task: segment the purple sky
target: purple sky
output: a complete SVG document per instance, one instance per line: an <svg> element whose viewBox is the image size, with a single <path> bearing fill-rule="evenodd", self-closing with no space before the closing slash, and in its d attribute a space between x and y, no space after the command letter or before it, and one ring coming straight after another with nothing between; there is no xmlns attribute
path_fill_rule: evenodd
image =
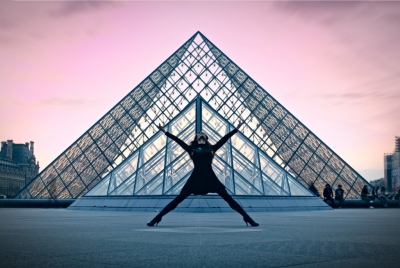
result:
<svg viewBox="0 0 400 268"><path fill-rule="evenodd" d="M43 169L197 31L199 30L339 155L368 180L383 177L383 154L394 151L394 135L400 135L400 2L282 2L143 2L23 1L1 0L0 5L0 141L12 139L17 143L35 141L35 153Z"/></svg>

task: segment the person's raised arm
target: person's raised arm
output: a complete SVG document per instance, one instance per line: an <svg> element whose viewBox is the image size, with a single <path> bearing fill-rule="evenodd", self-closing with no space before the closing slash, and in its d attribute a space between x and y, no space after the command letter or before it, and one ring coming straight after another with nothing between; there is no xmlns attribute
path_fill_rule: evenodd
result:
<svg viewBox="0 0 400 268"><path fill-rule="evenodd" d="M190 146L188 145L180 139L172 134L166 131L164 127L162 127L159 123L158 127L160 131L161 130L165 135L173 140L179 144L186 152L190 153Z"/></svg>
<svg viewBox="0 0 400 268"><path fill-rule="evenodd" d="M223 137L214 145L212 146L212 150L215 152L227 142L232 136L238 132L238 130L243 123L239 121L239 123L236 128L228 133Z"/></svg>

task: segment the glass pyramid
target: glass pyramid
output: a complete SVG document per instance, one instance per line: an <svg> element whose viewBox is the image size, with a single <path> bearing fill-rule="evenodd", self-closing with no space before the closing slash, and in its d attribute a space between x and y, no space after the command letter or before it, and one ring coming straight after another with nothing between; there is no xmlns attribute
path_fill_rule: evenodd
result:
<svg viewBox="0 0 400 268"><path fill-rule="evenodd" d="M230 158L221 151L215 162L215 170L231 192L237 194L259 194L277 191L291 192L290 185L297 181L306 187L313 183L321 192L327 182L335 189L338 184L342 184L347 198L359 198L363 185L371 186L352 168L233 62L202 34L198 32L165 61L49 165L16 196L16 198L59 198L77 198L85 194L101 181L99 185L108 184L111 188L106 191L110 194L124 184L134 184L135 188L125 188L135 194L176 194L186 178L190 168L184 155L179 155L179 149L165 140L156 130L156 125L160 124L165 125L178 115L187 110L188 105L199 96L214 110L231 124L240 120L246 122L241 130L243 135L233 139L232 143L240 149L233 149ZM205 119L204 130L216 137L222 136L226 129ZM190 127L199 129L199 119L192 127L190 117L184 117L181 125L189 124L180 137L189 141L194 132ZM272 170L263 168L271 159L290 175L286 180ZM277 189L265 187L265 182L269 179L282 186ZM121 164L126 165L125 169L119 168L114 181L110 173ZM161 157L163 150L175 152L165 158ZM228 163L234 170L224 169L224 163ZM166 176L171 178L162 184L157 184ZM170 126L175 133L180 133L177 126ZM257 168L253 171L245 168L249 164ZM167 167L162 175L159 171L163 166Z"/></svg>
<svg viewBox="0 0 400 268"><path fill-rule="evenodd" d="M193 164L188 154L175 142L166 137L163 132L159 132L143 145L138 150L112 171L98 184L84 196L176 195L178 195L193 169ZM238 133L217 152L213 162L213 169L219 179L231 194L238 195L304 196L314 196L287 172L243 135ZM211 144L215 143L232 129L232 125L207 104L203 98L198 96L175 118L166 126L167 130L188 143L194 138L196 132L201 130L208 133Z"/></svg>

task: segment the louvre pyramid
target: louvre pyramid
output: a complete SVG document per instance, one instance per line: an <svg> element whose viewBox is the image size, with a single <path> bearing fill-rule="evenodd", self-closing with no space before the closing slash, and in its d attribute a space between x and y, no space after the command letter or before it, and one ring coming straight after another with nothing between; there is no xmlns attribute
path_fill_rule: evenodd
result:
<svg viewBox="0 0 400 268"><path fill-rule="evenodd" d="M193 168L193 164L188 154L175 142L165 136L163 132L158 132L125 161L107 175L104 179L84 196L163 195L178 195L189 177ZM213 162L213 169L219 179L230 193L236 195L300 196L314 196L289 174L243 135L238 133L217 152ZM197 131L203 131L209 134L210 142L214 144L233 128L231 124L210 107L205 100L198 96L174 119L166 126L169 132L187 141L191 141Z"/></svg>
<svg viewBox="0 0 400 268"><path fill-rule="evenodd" d="M127 163L126 159L134 155L141 146L158 134L155 126L159 124L165 125L183 111L195 99L200 96L213 109L231 124L241 120L245 122L241 132L246 139L256 146L261 155L266 155L298 182L307 188L312 182L321 191L328 182L335 189L338 184L342 184L347 198L359 198L362 187L369 184L351 167L307 128L223 53L202 34L199 31L136 87L49 165L15 197L20 198L50 199L77 198L84 195L118 166ZM181 186L177 185L169 190L163 184L163 190L153 190L158 193L174 193ZM137 158L139 162L145 160Z"/></svg>

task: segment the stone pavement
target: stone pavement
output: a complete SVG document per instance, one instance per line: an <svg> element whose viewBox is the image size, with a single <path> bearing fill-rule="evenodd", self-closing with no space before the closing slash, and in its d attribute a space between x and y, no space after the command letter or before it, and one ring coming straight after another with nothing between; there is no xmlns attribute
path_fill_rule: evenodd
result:
<svg viewBox="0 0 400 268"><path fill-rule="evenodd" d="M158 227L147 227L145 223L155 216L155 212L82 211L60 209L44 209L2 208L0 212L0 267L185 267L336 267L398 267L400 256L400 209L338 209L327 211L267 212L251 213L252 217L260 223L260 227L246 227L240 216L235 213L190 213L172 212L165 217Z"/></svg>

